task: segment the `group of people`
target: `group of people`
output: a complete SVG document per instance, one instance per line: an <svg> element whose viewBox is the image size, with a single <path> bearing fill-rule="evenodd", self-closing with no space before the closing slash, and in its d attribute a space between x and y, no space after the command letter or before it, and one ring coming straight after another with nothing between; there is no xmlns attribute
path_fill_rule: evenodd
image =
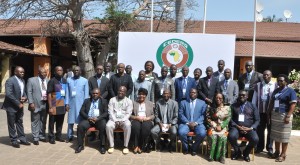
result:
<svg viewBox="0 0 300 165"><path fill-rule="evenodd" d="M250 162L249 153L254 147L257 153L262 152L265 147L265 139L264 132L267 127L266 149L269 156L279 162L285 161L286 153L291 131L292 119L297 99L294 90L288 87L288 79L286 75L281 74L277 76L277 82L272 82L272 72L268 69L261 74L253 70L253 63L249 60L245 66L246 72L236 81L232 80L231 69L225 69L225 61L218 60L218 71L214 72L212 67L206 67L206 76L201 79L202 71L199 67L194 70L194 77L189 76L189 68L185 65L181 70L182 76L177 76L177 65L161 67L161 76L154 72L154 64L151 60L146 62L143 70L139 71L138 77L132 74L132 66L121 63L117 64L117 74L111 71L111 64L97 65L95 69L96 74L88 79L81 76L81 68L77 66L73 68L72 73L64 78L62 66L55 67L54 77L48 81L45 68L39 68L38 76L30 78L25 86L23 67L17 66L14 70L15 75L8 79L5 85L5 99L2 108L7 111L7 116L9 136L13 147L19 148L21 144L30 145L24 134L23 121L24 102L28 101L28 109L31 113L31 127L34 145L39 145L39 141L46 142L46 121L49 114L48 133L49 144L54 144L58 141L63 142L62 129L66 112L68 112L68 125L66 142L72 141L74 137L73 125L78 123L77 132L77 146L74 153L80 153L84 148L83 140L87 130L91 127L95 127L99 132L100 145L99 150L101 154L114 153L114 130L118 128L122 129L124 133L124 142L123 155L129 152L128 146L130 139L133 143L133 153L151 152L150 145L153 140L157 152L167 146L172 153L178 136L182 144L183 155L190 153L195 156L201 142L207 137L209 144L209 161L217 160L225 164L227 138L234 150L231 159L236 161L241 155L245 161ZM242 153L237 140L241 137L245 137L249 142ZM109 143L109 147L106 151L105 144L106 136ZM188 136L191 132L195 135L193 140ZM275 141L275 152L273 152L273 141ZM54 134L54 125L57 130Z"/></svg>

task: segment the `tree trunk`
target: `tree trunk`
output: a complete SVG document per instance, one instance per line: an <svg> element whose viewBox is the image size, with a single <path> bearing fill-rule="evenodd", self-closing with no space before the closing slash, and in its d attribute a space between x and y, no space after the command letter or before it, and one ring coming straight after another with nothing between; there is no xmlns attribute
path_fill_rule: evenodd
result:
<svg viewBox="0 0 300 165"><path fill-rule="evenodd" d="M185 0L176 0L175 8L176 12L176 32L179 33L184 33L184 20L185 8L185 4L186 6Z"/></svg>

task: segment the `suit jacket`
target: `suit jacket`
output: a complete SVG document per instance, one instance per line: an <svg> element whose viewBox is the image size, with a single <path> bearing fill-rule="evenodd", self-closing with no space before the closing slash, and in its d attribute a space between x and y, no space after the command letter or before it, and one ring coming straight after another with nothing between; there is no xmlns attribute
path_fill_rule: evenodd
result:
<svg viewBox="0 0 300 165"><path fill-rule="evenodd" d="M35 106L35 111L40 111L40 108L42 104L42 92L40 83L39 78L40 77L31 77L33 78L29 78L27 84L27 90L28 102L29 104L33 103ZM45 78L45 86L47 86L49 79Z"/></svg>
<svg viewBox="0 0 300 165"><path fill-rule="evenodd" d="M191 122L191 111L190 104L191 100L184 100L180 102L179 111L179 120L180 124L185 124ZM203 124L204 122L206 110L207 104L206 106L205 102L199 99L195 99L196 102L194 110L193 118L194 122L196 122L199 124Z"/></svg>
<svg viewBox="0 0 300 165"><path fill-rule="evenodd" d="M147 100L145 100L145 104L146 110L145 109L146 117L150 117L152 121L154 118L154 107L153 102L151 102ZM138 116L139 108L139 103L135 101L133 103L133 109L131 117L134 116Z"/></svg>
<svg viewBox="0 0 300 165"><path fill-rule="evenodd" d="M224 86L225 80L225 79L219 83L220 91L221 92L222 92L225 98L224 101L226 104L230 104L230 105L234 103L235 103L238 97L239 89L237 84L234 80L230 79L227 85L227 89L226 90Z"/></svg>
<svg viewBox="0 0 300 165"><path fill-rule="evenodd" d="M175 81L174 85L175 87L175 94L176 92L175 99L178 103L179 102L184 98L183 95L183 86L182 88L183 80L184 80L183 77L178 77L180 78L176 78ZM190 98L189 93L191 88L196 88L196 84L195 79L188 76L187 79L187 83L185 97L188 101Z"/></svg>
<svg viewBox="0 0 300 165"><path fill-rule="evenodd" d="M200 79L197 87L198 91L198 98L202 100L206 100L204 99L208 98L212 100L213 100L213 98L216 92L220 92L219 86L219 82L217 78L211 77L210 85L208 88L208 78L206 77Z"/></svg>
<svg viewBox="0 0 300 165"><path fill-rule="evenodd" d="M109 84L109 79L104 76L101 76L101 80L100 87L98 87L97 79L96 75L91 77L90 77L88 81L89 87L89 92L92 97L92 90L95 88L99 88L101 93L101 97L105 99L109 99L107 98L108 94Z"/></svg>
<svg viewBox="0 0 300 165"><path fill-rule="evenodd" d="M219 78L220 74L219 71L217 71L213 73L213 77L217 78L220 82L221 81L225 79L224 74L222 76L220 81L220 76ZM223 71L223 73L224 73L224 72Z"/></svg>
<svg viewBox="0 0 300 165"><path fill-rule="evenodd" d="M114 72L110 72L108 73L108 77L105 76L107 75L103 72L102 76L106 77L106 78L110 79L111 76L115 74Z"/></svg>
<svg viewBox="0 0 300 165"><path fill-rule="evenodd" d="M249 84L248 97L248 101L252 101L252 97L254 92L254 85L259 82L262 82L263 81L263 77L261 73L254 71L253 71ZM245 89L245 85L247 82L247 73L244 73L238 80L239 91L240 90Z"/></svg>
<svg viewBox="0 0 300 165"><path fill-rule="evenodd" d="M178 103L175 101L171 99L168 100L167 118L167 123L173 125L177 126L178 118ZM156 102L156 103L154 115L155 115L155 124L158 124L163 122L163 115L166 105L166 101L165 103L164 99L161 99Z"/></svg>
<svg viewBox="0 0 300 165"><path fill-rule="evenodd" d="M21 97L25 97L27 98L26 91L26 87L25 82L26 81L22 80L24 85L23 95L21 96L21 89L18 83L17 77L13 76L6 81L5 86L5 97L4 102L2 108L3 109L10 112L17 112L19 109L20 111L19 106Z"/></svg>
<svg viewBox="0 0 300 165"><path fill-rule="evenodd" d="M108 114L107 101L105 99L101 98L99 98L99 105L98 105L100 116L97 117L97 120L104 120L102 119L107 120L108 118ZM80 111L80 115L82 119L86 120L90 117L88 117L88 113L89 113L92 101L92 98L87 98L89 99L85 99Z"/></svg>
<svg viewBox="0 0 300 165"><path fill-rule="evenodd" d="M165 81L164 83L166 84L163 84L162 79L162 77L158 77L158 78L154 80L153 85L153 87L151 93L151 97L155 99L153 100L156 101L160 99L161 97L162 99L161 90L162 89L166 88L169 89L171 92L171 99L174 100L175 100L175 91L174 82L171 78L167 77L166 76Z"/></svg>

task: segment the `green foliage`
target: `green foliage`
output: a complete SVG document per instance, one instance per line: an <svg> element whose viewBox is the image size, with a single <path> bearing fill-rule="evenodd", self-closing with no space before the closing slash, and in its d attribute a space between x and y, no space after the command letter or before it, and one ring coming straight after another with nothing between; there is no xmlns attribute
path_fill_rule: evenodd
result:
<svg viewBox="0 0 300 165"><path fill-rule="evenodd" d="M300 130L300 117L298 116L294 116L293 118L292 125L292 129L295 130Z"/></svg>
<svg viewBox="0 0 300 165"><path fill-rule="evenodd" d="M296 71L294 68L289 74L288 77L292 82L292 83L288 85L290 87L294 89L296 93L298 99L297 102L296 107L293 114L295 117L299 118L299 126L300 124L300 71Z"/></svg>

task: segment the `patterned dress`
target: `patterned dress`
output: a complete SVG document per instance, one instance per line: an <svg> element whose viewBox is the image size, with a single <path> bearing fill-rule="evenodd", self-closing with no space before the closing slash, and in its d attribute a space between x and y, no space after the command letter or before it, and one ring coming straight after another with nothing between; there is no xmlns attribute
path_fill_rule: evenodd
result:
<svg viewBox="0 0 300 165"><path fill-rule="evenodd" d="M209 157L212 159L219 160L221 156L225 158L227 140L228 130L228 125L230 121L231 117L231 110L230 106L223 106L221 107L216 108L210 107L208 107L206 113L206 120L207 118L206 124L208 132L207 134L208 136L210 151ZM222 130L219 132L215 131L218 125L220 125Z"/></svg>

